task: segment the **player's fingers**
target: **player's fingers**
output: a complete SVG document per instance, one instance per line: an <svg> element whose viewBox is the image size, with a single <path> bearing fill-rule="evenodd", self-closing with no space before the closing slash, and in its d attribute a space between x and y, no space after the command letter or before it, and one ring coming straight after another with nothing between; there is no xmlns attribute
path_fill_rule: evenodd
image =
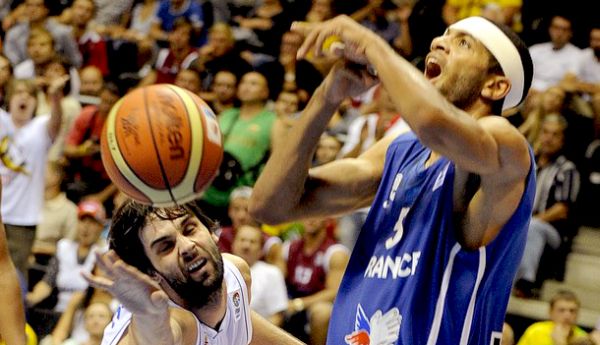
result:
<svg viewBox="0 0 600 345"><path fill-rule="evenodd" d="M303 36L307 36L314 29L316 25L315 23L311 23L299 21L294 21L291 26L291 31L293 31L302 34Z"/></svg>
<svg viewBox="0 0 600 345"><path fill-rule="evenodd" d="M314 42L315 56L322 56L324 51L327 51L331 45L329 44L326 45L326 41L331 37L336 35L330 28L326 26L321 30L315 31L317 32L317 36ZM336 41L335 37L332 42Z"/></svg>
<svg viewBox="0 0 600 345"><path fill-rule="evenodd" d="M114 282L111 280L104 277L96 276L95 276L88 272L82 271L81 274L88 283L90 285L93 287L108 290L113 286Z"/></svg>
<svg viewBox="0 0 600 345"><path fill-rule="evenodd" d="M317 38L317 33L314 29L310 29L312 30L306 32L305 36L304 41L298 50L297 54L296 52L296 56L299 60L305 57L313 46L316 36Z"/></svg>
<svg viewBox="0 0 600 345"><path fill-rule="evenodd" d="M115 270L120 277L126 278L134 278L152 286L156 286L156 282L147 275L143 273L136 268L127 264L122 261L120 261L115 264Z"/></svg>
<svg viewBox="0 0 600 345"><path fill-rule="evenodd" d="M97 251L95 252L96 258L96 264L107 276L113 278L114 274L113 264L107 256L106 254L101 254L101 253Z"/></svg>

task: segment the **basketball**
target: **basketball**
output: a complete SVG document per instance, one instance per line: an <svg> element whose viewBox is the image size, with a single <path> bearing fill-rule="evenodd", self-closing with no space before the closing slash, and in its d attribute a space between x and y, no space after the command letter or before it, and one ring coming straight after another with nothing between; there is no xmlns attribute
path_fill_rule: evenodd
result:
<svg viewBox="0 0 600 345"><path fill-rule="evenodd" d="M111 110L105 124L101 140L101 155L104 166L109 176L118 189L139 203L162 207L179 205L200 197L216 175L223 155L221 134L215 114L201 98L188 91L173 85L159 84L139 88L132 91L119 100Z"/></svg>

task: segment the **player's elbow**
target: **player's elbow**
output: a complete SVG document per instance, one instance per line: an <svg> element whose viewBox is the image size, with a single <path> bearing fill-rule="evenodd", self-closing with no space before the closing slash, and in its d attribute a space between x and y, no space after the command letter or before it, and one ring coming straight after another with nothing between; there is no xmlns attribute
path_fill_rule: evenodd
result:
<svg viewBox="0 0 600 345"><path fill-rule="evenodd" d="M277 224L282 223L285 221L280 211L279 213L275 207L270 207L270 203L264 198L259 195L253 194L248 207L249 212L252 218L262 223L269 224Z"/></svg>

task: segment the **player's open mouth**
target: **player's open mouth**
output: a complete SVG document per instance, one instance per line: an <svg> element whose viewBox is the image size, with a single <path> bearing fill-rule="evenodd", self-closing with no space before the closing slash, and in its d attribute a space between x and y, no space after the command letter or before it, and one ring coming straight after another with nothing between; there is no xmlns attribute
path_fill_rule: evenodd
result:
<svg viewBox="0 0 600 345"><path fill-rule="evenodd" d="M193 273L200 270L205 265L207 261L205 258L198 259L200 260L195 261L187 266L187 269L188 273Z"/></svg>
<svg viewBox="0 0 600 345"><path fill-rule="evenodd" d="M425 70L425 74L426 78L430 80L434 79L440 75L442 71L441 66L433 59L429 59L426 64Z"/></svg>

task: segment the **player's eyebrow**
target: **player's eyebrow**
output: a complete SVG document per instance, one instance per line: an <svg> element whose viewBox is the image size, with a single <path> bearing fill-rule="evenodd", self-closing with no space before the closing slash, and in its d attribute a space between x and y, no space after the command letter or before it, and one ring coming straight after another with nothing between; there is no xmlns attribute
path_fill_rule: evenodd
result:
<svg viewBox="0 0 600 345"><path fill-rule="evenodd" d="M163 242L169 240L171 237L171 235L164 235L156 239L151 242L150 247L152 249L157 245L158 245Z"/></svg>

